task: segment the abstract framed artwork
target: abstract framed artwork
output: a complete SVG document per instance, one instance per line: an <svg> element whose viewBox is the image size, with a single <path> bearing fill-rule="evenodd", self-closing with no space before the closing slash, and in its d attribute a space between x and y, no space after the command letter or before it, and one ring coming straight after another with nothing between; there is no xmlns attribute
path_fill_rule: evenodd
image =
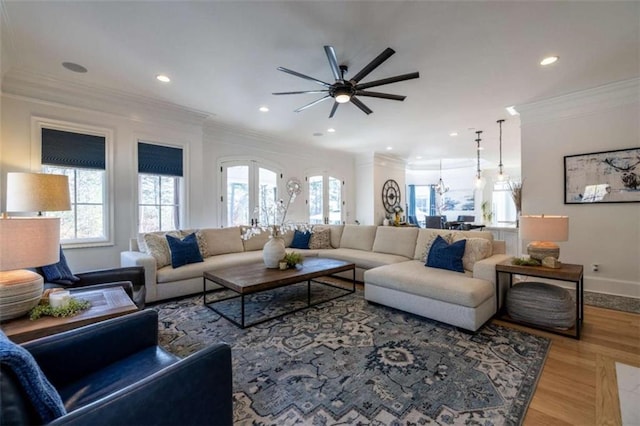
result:
<svg viewBox="0 0 640 426"><path fill-rule="evenodd" d="M612 203L640 202L640 147L568 156L564 156L564 179L565 183L564 196L564 204L573 204Z"/></svg>

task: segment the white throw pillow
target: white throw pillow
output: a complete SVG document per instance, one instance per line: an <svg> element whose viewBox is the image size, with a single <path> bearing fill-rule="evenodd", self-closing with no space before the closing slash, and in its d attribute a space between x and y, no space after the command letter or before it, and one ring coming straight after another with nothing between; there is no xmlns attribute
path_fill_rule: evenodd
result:
<svg viewBox="0 0 640 426"><path fill-rule="evenodd" d="M482 238L466 238L466 242L465 251L462 260L464 269L468 271L473 271L473 267L476 262L491 256L492 250L492 243L490 240ZM465 238L459 238L459 237L454 240L454 242Z"/></svg>

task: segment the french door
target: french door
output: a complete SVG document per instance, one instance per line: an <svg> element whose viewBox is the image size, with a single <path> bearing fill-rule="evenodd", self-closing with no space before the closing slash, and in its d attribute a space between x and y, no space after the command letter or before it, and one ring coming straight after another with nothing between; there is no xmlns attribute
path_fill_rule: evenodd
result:
<svg viewBox="0 0 640 426"><path fill-rule="evenodd" d="M274 219L266 217L267 211L263 206L275 203L278 199L278 187L283 175L273 167L254 160L248 161L233 161L223 162L220 167L222 187L221 201L223 205L222 211L223 215L221 223L229 227L234 226L273 223Z"/></svg>
<svg viewBox="0 0 640 426"><path fill-rule="evenodd" d="M343 181L338 178L325 174L310 176L307 177L309 200L308 198L309 224L339 224L343 223L343 196L342 192L343 186Z"/></svg>

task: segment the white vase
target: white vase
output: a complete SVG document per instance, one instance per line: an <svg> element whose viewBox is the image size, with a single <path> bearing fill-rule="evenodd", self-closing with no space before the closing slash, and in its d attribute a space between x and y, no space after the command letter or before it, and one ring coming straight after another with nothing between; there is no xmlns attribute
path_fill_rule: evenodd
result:
<svg viewBox="0 0 640 426"><path fill-rule="evenodd" d="M383 226L389 226L390 224L389 219L385 218L383 221Z"/></svg>
<svg viewBox="0 0 640 426"><path fill-rule="evenodd" d="M280 237L276 236L270 238L268 242L264 245L263 250L263 260L267 268L279 268L279 261L284 258L285 252L285 246L284 239Z"/></svg>

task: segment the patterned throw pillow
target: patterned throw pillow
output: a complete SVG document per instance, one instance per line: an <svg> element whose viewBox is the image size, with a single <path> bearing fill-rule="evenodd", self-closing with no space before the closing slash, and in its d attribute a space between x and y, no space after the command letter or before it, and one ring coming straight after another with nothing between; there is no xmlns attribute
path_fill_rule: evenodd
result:
<svg viewBox="0 0 640 426"><path fill-rule="evenodd" d="M463 258L462 259L464 269L468 271L473 271L473 267L476 262L491 256L492 248L492 242L483 238L467 238L466 246ZM456 240L458 241L465 240L461 238Z"/></svg>
<svg viewBox="0 0 640 426"><path fill-rule="evenodd" d="M165 236L170 250L171 260L171 264L174 269L184 265L192 263L203 262L203 259L198 247L198 243L196 233L191 233L183 239L177 238L170 235Z"/></svg>
<svg viewBox="0 0 640 426"><path fill-rule="evenodd" d="M143 238L147 249L147 253L155 258L158 269L171 264L171 256L168 243L166 237L168 235L178 238L182 238L183 234L179 231L170 231L165 234L159 233L150 233L144 234Z"/></svg>
<svg viewBox="0 0 640 426"><path fill-rule="evenodd" d="M331 229L314 229L309 242L309 249L331 249Z"/></svg>

